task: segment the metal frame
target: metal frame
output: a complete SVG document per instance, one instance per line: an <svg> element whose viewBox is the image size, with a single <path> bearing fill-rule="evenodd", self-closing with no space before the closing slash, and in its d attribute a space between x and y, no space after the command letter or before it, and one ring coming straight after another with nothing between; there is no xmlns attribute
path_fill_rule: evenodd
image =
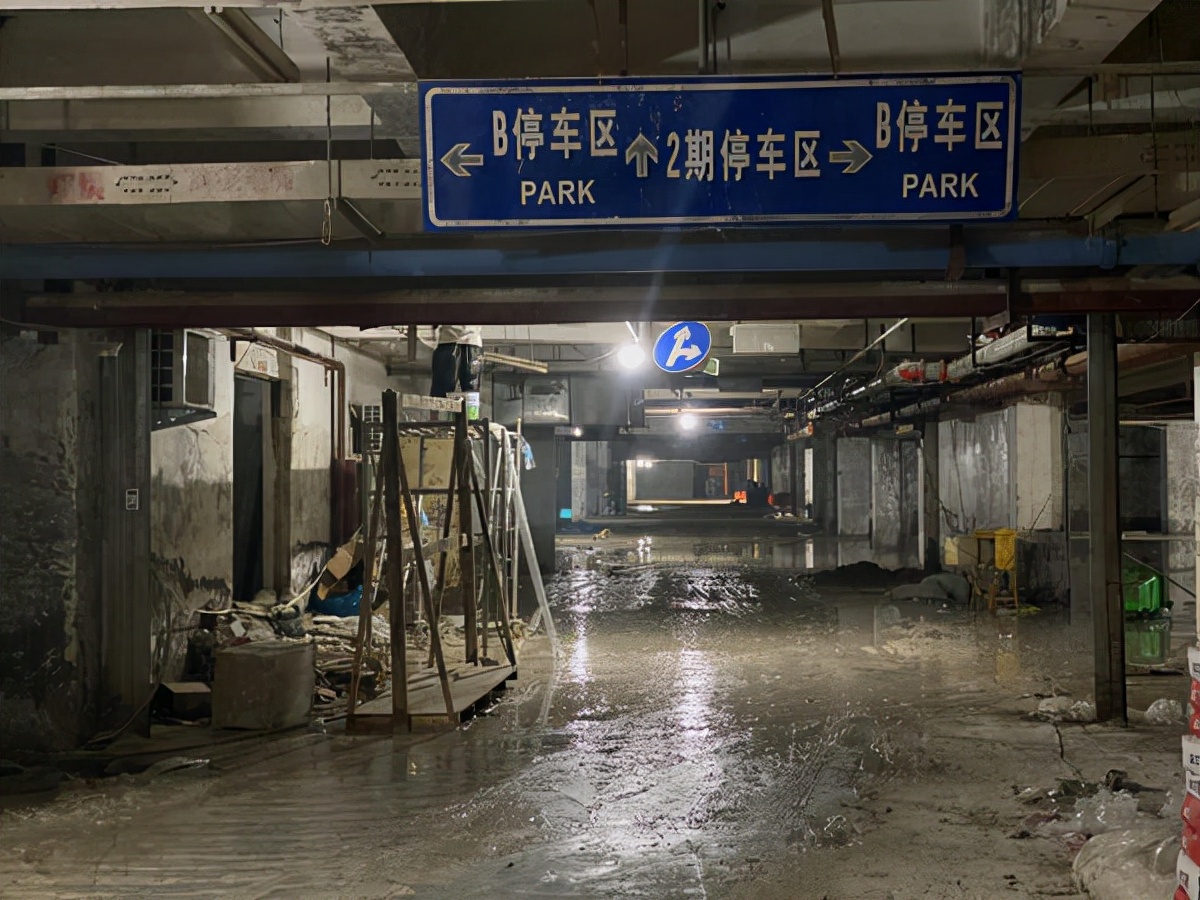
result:
<svg viewBox="0 0 1200 900"><path fill-rule="evenodd" d="M514 671L517 663L511 625L516 606L515 564L516 531L515 490L501 503L495 502L491 458L512 460L518 447L504 430L500 452L493 454L491 425L487 420L468 422L465 402L400 394L390 390L383 393L383 446L369 511L364 511L364 579L347 714L348 732L374 731L382 718L393 729L412 730L414 717L410 710L405 587L412 584L417 594L417 612L429 622L430 644L426 667L436 669L447 720L457 722L450 676L438 626L447 579L447 561L452 550L459 548L466 639L464 663L475 667L485 663L493 604L496 612L496 634ZM367 715L362 718L375 720L370 728L358 719L358 700L364 656L371 643L373 601L380 580L388 585L391 649L392 699L390 716ZM448 484L443 488L414 487L414 477L406 465L399 441L405 434L453 440ZM418 499L431 494L447 498L439 524L441 539L426 543L420 536ZM400 421L400 410L450 413L450 422ZM487 490L480 483L475 449L481 444ZM371 481L372 460L366 455L362 469L364 493ZM437 553L436 578L431 581L426 563L428 553ZM483 613L483 657L479 653L478 614ZM476 568L476 552L482 549L486 563L481 574ZM482 526L478 540L474 532L474 520ZM405 578L410 567L416 578ZM511 561L504 553L515 552Z"/></svg>

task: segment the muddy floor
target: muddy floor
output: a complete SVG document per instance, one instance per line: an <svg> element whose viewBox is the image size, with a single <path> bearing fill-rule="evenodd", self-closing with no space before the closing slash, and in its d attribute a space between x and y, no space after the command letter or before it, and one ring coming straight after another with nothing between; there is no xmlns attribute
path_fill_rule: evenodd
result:
<svg viewBox="0 0 1200 900"><path fill-rule="evenodd" d="M1084 698L1089 675L1087 629L1058 612L1002 620L923 602L891 603L881 583L847 585L775 565L723 540L616 539L601 549L586 537L550 586L561 643L557 666L544 636L524 644L519 679L495 709L457 732L414 738L346 737L331 727L212 754L197 768L70 785L51 801L10 807L1 815L0 894L15 897L535 897L928 898L1075 897L1070 863L1089 833L1178 814L1180 723L1122 729L1038 719L1034 711L1051 695ZM1114 768L1138 788L1108 822L1076 823L1076 799L1061 794L1060 780L1093 785ZM1183 678L1147 676L1133 683L1134 705L1187 694Z"/></svg>

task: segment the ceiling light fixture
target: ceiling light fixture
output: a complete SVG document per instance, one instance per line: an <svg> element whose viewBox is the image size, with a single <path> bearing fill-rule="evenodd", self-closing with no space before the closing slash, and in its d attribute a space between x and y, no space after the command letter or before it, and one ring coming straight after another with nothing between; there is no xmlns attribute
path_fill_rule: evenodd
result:
<svg viewBox="0 0 1200 900"><path fill-rule="evenodd" d="M624 345L618 350L617 357L619 364L626 369L632 370L641 367L645 361L646 357L645 350L638 344L634 343Z"/></svg>

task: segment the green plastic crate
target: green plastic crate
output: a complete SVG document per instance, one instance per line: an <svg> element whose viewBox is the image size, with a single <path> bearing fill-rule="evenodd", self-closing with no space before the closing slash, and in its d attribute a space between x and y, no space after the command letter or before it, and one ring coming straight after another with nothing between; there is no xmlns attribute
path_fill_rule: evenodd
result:
<svg viewBox="0 0 1200 900"><path fill-rule="evenodd" d="M1156 617L1127 620L1125 624L1126 652L1126 662L1130 665L1160 665L1165 664L1169 656L1171 644L1171 628L1172 622L1169 616Z"/></svg>
<svg viewBox="0 0 1200 900"><path fill-rule="evenodd" d="M1162 608L1162 578L1155 572L1146 566L1132 563L1123 566L1122 575L1124 608L1127 615L1145 616L1157 614Z"/></svg>

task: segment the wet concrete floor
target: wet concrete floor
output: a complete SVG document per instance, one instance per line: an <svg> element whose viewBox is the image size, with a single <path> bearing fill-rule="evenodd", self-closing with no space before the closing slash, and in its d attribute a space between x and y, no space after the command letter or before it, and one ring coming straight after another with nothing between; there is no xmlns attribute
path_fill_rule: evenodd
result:
<svg viewBox="0 0 1200 900"><path fill-rule="evenodd" d="M1118 728L1040 722L1029 715L1041 694L1085 691L1087 640L1054 614L1004 621L919 603L890 604L879 586L838 586L759 562L725 541L668 538L614 543L598 553L581 537L588 551L549 585L563 647L556 667L543 636L525 643L519 679L496 709L458 731L437 736L378 738L314 732L213 755L208 767L71 786L53 801L7 810L0 818L0 894L15 897L503 897L966 898L1076 896L1070 865L1079 841L1027 831L1019 791L1120 768L1144 784L1179 785L1179 726ZM1184 690L1176 679L1155 692Z"/></svg>

